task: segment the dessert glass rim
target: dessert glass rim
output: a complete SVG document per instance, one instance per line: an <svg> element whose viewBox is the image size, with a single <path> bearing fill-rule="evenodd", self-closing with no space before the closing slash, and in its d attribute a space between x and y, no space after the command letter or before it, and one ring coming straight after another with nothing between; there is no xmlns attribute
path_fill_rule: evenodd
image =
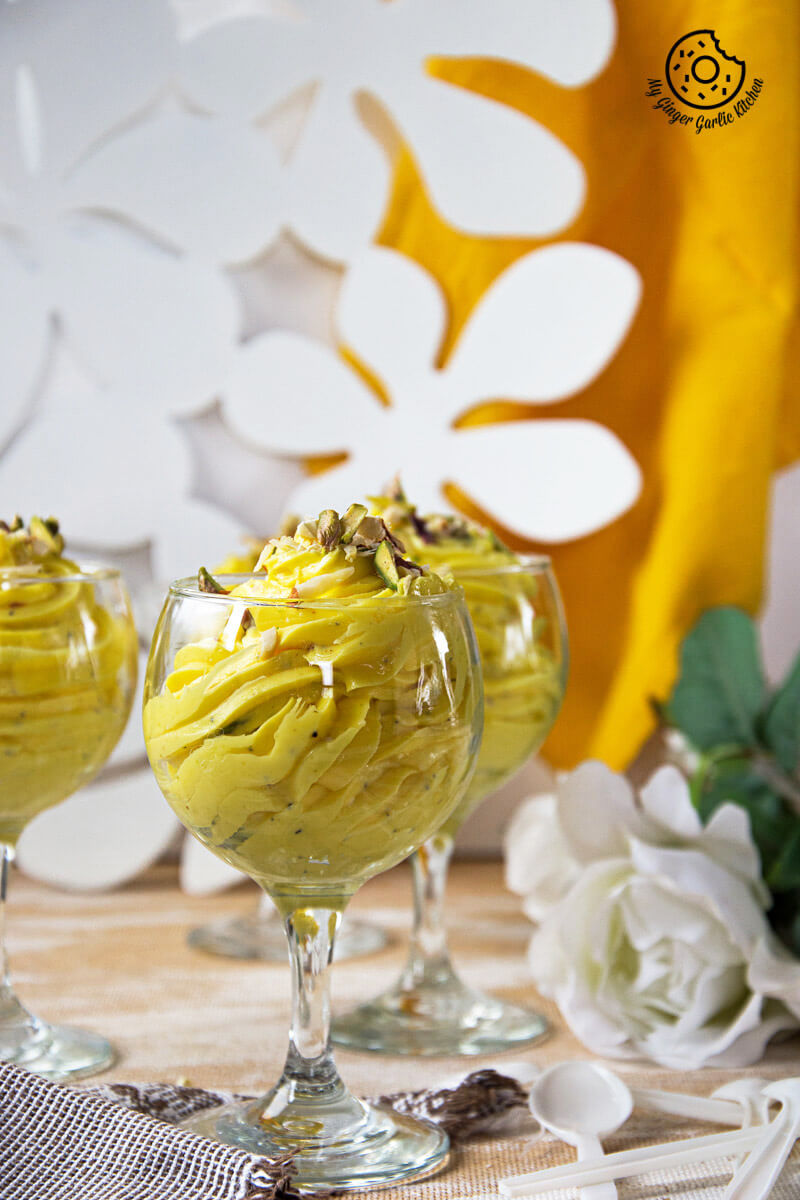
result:
<svg viewBox="0 0 800 1200"><path fill-rule="evenodd" d="M461 578L475 578L502 575L528 574L547 570L552 568L552 560L550 556L541 554L542 555L518 556L516 561L493 566L459 567L455 573Z"/></svg>
<svg viewBox="0 0 800 1200"><path fill-rule="evenodd" d="M375 600L375 593L323 598L286 596L264 598L250 597L204 591L199 587L195 575L173 580L169 586L169 595L192 599L201 599L226 604L237 603L249 608L257 607L276 608L345 610ZM463 599L463 588L458 584L451 584L445 592L426 595L412 594L382 596L380 603L400 606L415 605L436 605L450 603L454 598ZM252 579L264 581L266 577L264 572L213 574L216 581L235 581L234 586Z"/></svg>
<svg viewBox="0 0 800 1200"><path fill-rule="evenodd" d="M119 568L102 564L89 564L81 565L78 571L67 574L34 569L28 564L0 566L0 587L16 586L28 584L57 583L94 583L106 580L122 578L122 572Z"/></svg>

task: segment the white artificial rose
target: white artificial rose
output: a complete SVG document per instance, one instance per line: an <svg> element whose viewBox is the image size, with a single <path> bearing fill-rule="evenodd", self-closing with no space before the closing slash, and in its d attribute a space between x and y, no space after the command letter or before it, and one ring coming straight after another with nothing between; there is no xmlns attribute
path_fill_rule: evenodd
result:
<svg viewBox="0 0 800 1200"><path fill-rule="evenodd" d="M782 1002L800 1023L800 962L771 934L760 940L756 946L751 960L749 976L753 988Z"/></svg>
<svg viewBox="0 0 800 1200"><path fill-rule="evenodd" d="M537 922L566 894L579 875L580 869L570 850L559 824L557 797L550 792L530 797L518 807L507 829L504 842L506 883L510 890L523 897L523 910L532 921Z"/></svg>
<svg viewBox="0 0 800 1200"><path fill-rule="evenodd" d="M572 1031L595 1053L617 1057L645 1056L666 1067L691 1069L704 1065L743 1066L758 1060L769 1038L780 1029L796 1028L800 1014L800 970L778 954L764 911L770 899L763 883L746 813L735 805L722 805L704 828L691 803L687 783L675 767L660 768L642 791L638 807L629 783L598 763L587 763L564 779L558 788L558 822L569 851L584 869L565 897L549 911L530 945L530 964L542 993L554 997Z"/></svg>

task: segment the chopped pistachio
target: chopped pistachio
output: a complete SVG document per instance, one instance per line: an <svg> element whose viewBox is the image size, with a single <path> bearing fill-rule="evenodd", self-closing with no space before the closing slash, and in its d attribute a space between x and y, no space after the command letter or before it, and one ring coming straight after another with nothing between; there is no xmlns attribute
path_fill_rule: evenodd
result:
<svg viewBox="0 0 800 1200"><path fill-rule="evenodd" d="M317 524L317 538L321 545L328 550L335 548L341 538L342 530L342 523L337 513L332 509L327 509L320 513Z"/></svg>
<svg viewBox="0 0 800 1200"><path fill-rule="evenodd" d="M342 531L340 541L345 545L351 543L356 532L361 522L367 515L368 510L365 505L354 503L349 506L342 519Z"/></svg>
<svg viewBox="0 0 800 1200"><path fill-rule="evenodd" d="M225 595L229 594L228 589L224 588L208 571L205 567L201 567L198 572L198 586L200 591L211 594Z"/></svg>
<svg viewBox="0 0 800 1200"><path fill-rule="evenodd" d="M34 553L44 555L61 553L64 545L63 538L59 535L57 522L55 522L55 532L51 524L34 515L29 522L29 535Z"/></svg>
<svg viewBox="0 0 800 1200"><path fill-rule="evenodd" d="M377 572L390 589L397 591L400 579L395 560L393 546L386 538L379 545L375 554L374 564Z"/></svg>
<svg viewBox="0 0 800 1200"><path fill-rule="evenodd" d="M352 538L352 543L363 549L372 550L376 549L387 536L386 526L381 517L373 516L364 516L359 523Z"/></svg>

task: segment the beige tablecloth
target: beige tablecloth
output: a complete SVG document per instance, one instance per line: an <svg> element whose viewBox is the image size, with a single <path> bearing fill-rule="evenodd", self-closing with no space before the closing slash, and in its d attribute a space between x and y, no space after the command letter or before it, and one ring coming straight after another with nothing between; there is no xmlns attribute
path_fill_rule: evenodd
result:
<svg viewBox="0 0 800 1200"><path fill-rule="evenodd" d="M189 1080L200 1087L265 1091L281 1068L285 1052L290 980L286 966L217 959L186 947L186 932L197 923L247 912L256 905L257 890L250 885L213 898L190 898L178 891L175 868L161 866L124 890L95 896L65 894L14 876L9 917L9 943L14 978L21 998L42 1018L91 1027L111 1038L120 1052L119 1062L97 1080ZM509 1061L523 1059L543 1065L588 1054L564 1028L555 1008L539 998L529 981L524 952L532 928L520 912L517 898L504 891L501 864L460 862L453 867L449 898L451 946L460 970L468 984L492 989L505 999L543 1008L552 1024L551 1037L536 1046L504 1056ZM365 886L350 908L385 927L391 944L377 955L337 964L334 974L334 1006L341 1009L376 992L393 980L403 959L410 893L408 869L401 867ZM435 1200L494 1194L497 1177L569 1161L575 1153L551 1138L534 1144L524 1135L472 1144L458 1151L448 1171L430 1182L391 1193ZM339 1051L337 1059L348 1084L362 1096L424 1087L490 1062L501 1070L502 1058L413 1060ZM725 1163L620 1185L620 1196L658 1200L667 1194L718 1200L726 1184ZM613 1064L631 1083L706 1094L737 1073L705 1070L687 1076L640 1066ZM710 1132L711 1128L642 1114L606 1143L608 1151L642 1141ZM767 1060L751 1072L771 1078L800 1073L800 1039L771 1047ZM775 1200L799 1200L800 1172L795 1151L795 1166L788 1168L774 1194Z"/></svg>

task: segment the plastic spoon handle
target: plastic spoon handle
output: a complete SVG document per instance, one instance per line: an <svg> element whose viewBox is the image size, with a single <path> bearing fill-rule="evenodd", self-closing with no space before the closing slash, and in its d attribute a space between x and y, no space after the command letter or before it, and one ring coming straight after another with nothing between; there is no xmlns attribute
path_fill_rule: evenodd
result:
<svg viewBox="0 0 800 1200"><path fill-rule="evenodd" d="M552 1190L569 1187L584 1187L626 1178L653 1171L749 1152L764 1133L763 1127L741 1131L737 1130L619 1152L605 1156L600 1163L570 1164L501 1179L498 1184L501 1194L511 1197L533 1195Z"/></svg>
<svg viewBox="0 0 800 1200"><path fill-rule="evenodd" d="M768 1196L800 1134L800 1114L787 1109L780 1113L767 1130L762 1131L762 1136L744 1163L736 1172L724 1195L723 1200L763 1200Z"/></svg>
<svg viewBox="0 0 800 1200"><path fill-rule="evenodd" d="M631 1089L635 1106L649 1110L671 1115L735 1126L741 1125L743 1113L742 1107L733 1101L696 1096L690 1094L676 1093L654 1089Z"/></svg>
<svg viewBox="0 0 800 1200"><path fill-rule="evenodd" d="M598 1137L587 1135L576 1135L575 1142L579 1162L601 1163L604 1159L604 1152L602 1144ZM614 1182L606 1182L579 1188L579 1200L617 1200L617 1190Z"/></svg>

